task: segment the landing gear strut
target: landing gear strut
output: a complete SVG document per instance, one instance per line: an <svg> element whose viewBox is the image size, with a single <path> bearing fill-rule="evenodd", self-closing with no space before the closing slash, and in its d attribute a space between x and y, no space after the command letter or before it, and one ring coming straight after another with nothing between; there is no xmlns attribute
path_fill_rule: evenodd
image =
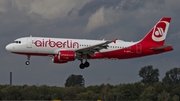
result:
<svg viewBox="0 0 180 101"><path fill-rule="evenodd" d="M27 65L31 64L30 63L29 59L30 61L30 56L27 56L27 61L24 63Z"/></svg>
<svg viewBox="0 0 180 101"><path fill-rule="evenodd" d="M84 69L86 66L86 68L90 66L90 64L87 60L86 58L86 60L83 64L83 59L80 60L81 62L80 66L79 64L80 69Z"/></svg>

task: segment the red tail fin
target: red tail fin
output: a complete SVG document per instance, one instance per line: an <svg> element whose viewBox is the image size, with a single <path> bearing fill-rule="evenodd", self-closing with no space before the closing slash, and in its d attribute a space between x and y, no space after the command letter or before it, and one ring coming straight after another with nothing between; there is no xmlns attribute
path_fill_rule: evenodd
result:
<svg viewBox="0 0 180 101"><path fill-rule="evenodd" d="M164 43L168 30L171 19L172 18L166 17L165 17L161 18L161 19L148 33L140 42L141 43L146 42L158 45L164 45Z"/></svg>

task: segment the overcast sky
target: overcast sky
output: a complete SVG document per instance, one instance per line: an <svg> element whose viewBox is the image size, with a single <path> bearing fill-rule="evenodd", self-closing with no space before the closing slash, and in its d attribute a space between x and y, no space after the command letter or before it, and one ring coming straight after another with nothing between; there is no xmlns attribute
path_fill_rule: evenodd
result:
<svg viewBox="0 0 180 101"><path fill-rule="evenodd" d="M115 85L121 83L131 83L140 81L141 79L138 74L141 68L148 65L153 65L154 68L158 68L160 72L160 80L165 76L165 72L175 67L179 67L180 65L180 18L180 0L0 0L0 52L0 84L9 84L9 73L13 71L13 84L18 85L35 85L37 84L42 85L44 84L52 86L64 86L65 80L72 74L83 75L86 86L91 85L98 85L104 83L109 83ZM31 64L26 67L25 62L27 57L10 53L5 50L5 46L13 41L17 38L28 36L55 37L72 38L95 39L114 39L116 38L127 41L137 41L144 37L149 30L154 26L160 18L165 16L172 17L172 19L165 44L172 44L174 48L173 51L157 55L149 56L140 58L123 60L90 60L91 66L83 70L79 69L80 61L77 60L66 64L53 64L50 57L31 57Z"/></svg>

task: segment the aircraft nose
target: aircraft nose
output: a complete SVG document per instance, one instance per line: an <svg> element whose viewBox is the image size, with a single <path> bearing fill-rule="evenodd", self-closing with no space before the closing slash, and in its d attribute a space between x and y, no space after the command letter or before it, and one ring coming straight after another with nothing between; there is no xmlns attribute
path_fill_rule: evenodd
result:
<svg viewBox="0 0 180 101"><path fill-rule="evenodd" d="M11 44L9 44L4 48L8 51L12 51L13 48Z"/></svg>

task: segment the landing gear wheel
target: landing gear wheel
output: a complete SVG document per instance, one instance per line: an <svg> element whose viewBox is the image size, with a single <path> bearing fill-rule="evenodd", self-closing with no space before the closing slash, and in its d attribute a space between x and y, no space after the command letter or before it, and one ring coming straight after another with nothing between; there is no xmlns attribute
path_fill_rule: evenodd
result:
<svg viewBox="0 0 180 101"><path fill-rule="evenodd" d="M84 64L85 67L89 67L90 65L90 63L86 61Z"/></svg>
<svg viewBox="0 0 180 101"><path fill-rule="evenodd" d="M26 61L25 64L28 65L31 63L28 61Z"/></svg>
<svg viewBox="0 0 180 101"><path fill-rule="evenodd" d="M82 55L81 58L78 59L81 61L81 64L79 65L80 69L84 69L86 66L86 68L90 66L90 64L87 60L87 55ZM85 62L83 64L83 59L85 59Z"/></svg>
<svg viewBox="0 0 180 101"><path fill-rule="evenodd" d="M79 65L80 69L84 69L85 67L86 66L82 63Z"/></svg>
<svg viewBox="0 0 180 101"><path fill-rule="evenodd" d="M27 55L27 61L24 63L27 65L31 64L30 63L29 59L30 61L30 55Z"/></svg>

